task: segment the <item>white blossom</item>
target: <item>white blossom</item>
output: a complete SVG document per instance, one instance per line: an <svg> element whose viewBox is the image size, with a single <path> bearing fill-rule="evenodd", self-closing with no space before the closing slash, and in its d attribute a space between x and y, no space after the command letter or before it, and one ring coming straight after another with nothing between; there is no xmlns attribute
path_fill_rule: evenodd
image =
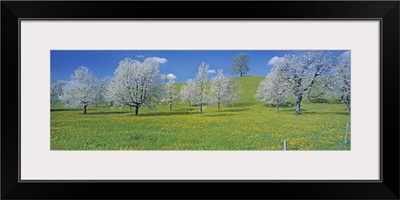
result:
<svg viewBox="0 0 400 200"><path fill-rule="evenodd" d="M168 74L162 75L162 78L165 83L162 88L163 88L161 103L168 103L170 106L170 110L172 110L172 104L173 102L177 97L175 86L174 82L175 84L176 76L173 74L172 73Z"/></svg>
<svg viewBox="0 0 400 200"><path fill-rule="evenodd" d="M182 101L189 101L189 104L195 106L199 106L200 110L200 114L202 115L204 107L212 103L212 100L209 93L210 93L209 88L208 78L209 74L208 71L209 65L202 62L198 69L198 72L195 79L193 80L189 79L186 85L182 86L180 95Z"/></svg>
<svg viewBox="0 0 400 200"><path fill-rule="evenodd" d="M240 88L238 84L234 83L231 78L225 77L223 74L223 69L219 69L218 71L218 75L211 80L211 85L210 89L211 97L213 102L217 103L218 107L218 110L220 110L220 106L221 104L225 104L229 105L232 101L240 99L239 98L238 93Z"/></svg>
<svg viewBox="0 0 400 200"><path fill-rule="evenodd" d="M63 94L60 96L60 100L66 104L63 106L70 108L78 108L83 106L85 115L86 113L87 106L92 104L96 102L96 98L99 91L98 83L96 78L90 70L86 67L82 66L76 70L72 76L71 74L71 79L65 87Z"/></svg>
<svg viewBox="0 0 400 200"><path fill-rule="evenodd" d="M286 55L280 59L279 65L275 65L274 68L279 71L288 84L291 91L294 95L296 99L296 114L300 114L302 110L300 110L304 92L310 91L315 83L319 81L320 77L330 72L332 66L332 62L330 59L330 52L322 51L299 51Z"/></svg>
<svg viewBox="0 0 400 200"><path fill-rule="evenodd" d="M351 94L351 79L350 81L351 73L351 69L350 71L351 66L350 51L347 51L339 56L338 60L336 65L334 65L335 79L334 89L335 93L339 95L342 101L342 102L346 104L346 110L350 112Z"/></svg>
<svg viewBox="0 0 400 200"><path fill-rule="evenodd" d="M190 79L188 80L187 80L186 84L182 85L180 90L179 97L179 98L183 104L183 102L188 102L189 104L189 106L195 106L191 103L196 101L195 100L194 97L197 92L195 91L197 88L195 83L194 80Z"/></svg>
<svg viewBox="0 0 400 200"><path fill-rule="evenodd" d="M111 78L110 77L107 77L103 78L104 79L98 81L98 83L99 89L97 94L96 95L96 101L97 103L102 102L104 103L105 102L108 100L106 94L107 89L107 85L109 84Z"/></svg>
<svg viewBox="0 0 400 200"><path fill-rule="evenodd" d="M63 90L65 86L65 85L62 81L59 80L51 82L50 89L50 97L51 103L54 103L57 99L58 101L63 92Z"/></svg>
<svg viewBox="0 0 400 200"><path fill-rule="evenodd" d="M114 75L107 86L107 95L108 100L114 102L114 104L121 106L128 106L136 108L135 115L138 115L139 108L142 106L149 108L154 108L154 103L153 98L157 96L157 84L159 77L159 63L152 59L147 59L143 62L138 61L130 58L126 58L120 62L118 68L115 70Z"/></svg>
<svg viewBox="0 0 400 200"><path fill-rule="evenodd" d="M275 68L271 69L273 70L265 77L265 79L261 81L259 86L255 95L256 98L263 102L267 104L274 105L276 106L276 110L278 113L279 109L279 105L283 103L284 103L288 96L288 85L282 73L283 72L278 69L282 66L278 66L285 63L279 60L274 64Z"/></svg>

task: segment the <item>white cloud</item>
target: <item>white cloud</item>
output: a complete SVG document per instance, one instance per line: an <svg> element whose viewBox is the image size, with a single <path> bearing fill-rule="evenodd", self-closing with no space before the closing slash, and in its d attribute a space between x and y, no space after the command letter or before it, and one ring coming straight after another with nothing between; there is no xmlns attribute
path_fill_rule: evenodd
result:
<svg viewBox="0 0 400 200"><path fill-rule="evenodd" d="M64 84L66 84L70 81L67 80L57 80Z"/></svg>
<svg viewBox="0 0 400 200"><path fill-rule="evenodd" d="M137 55L138 58L144 58L144 55Z"/></svg>
<svg viewBox="0 0 400 200"><path fill-rule="evenodd" d="M211 69L207 71L209 72L207 73L212 74L213 74L217 72L213 69Z"/></svg>
<svg viewBox="0 0 400 200"><path fill-rule="evenodd" d="M162 75L162 79L176 80L177 77L173 74L171 73L167 74Z"/></svg>
<svg viewBox="0 0 400 200"><path fill-rule="evenodd" d="M341 56L344 57L350 57L351 56L351 52L350 51L346 51L342 53Z"/></svg>
<svg viewBox="0 0 400 200"><path fill-rule="evenodd" d="M145 61L149 60L153 60L161 64L163 64L167 62L167 59L166 58L154 57L149 57L145 59Z"/></svg>
<svg viewBox="0 0 400 200"><path fill-rule="evenodd" d="M272 57L268 62L267 65L272 65L276 64L279 60L280 58L276 56Z"/></svg>

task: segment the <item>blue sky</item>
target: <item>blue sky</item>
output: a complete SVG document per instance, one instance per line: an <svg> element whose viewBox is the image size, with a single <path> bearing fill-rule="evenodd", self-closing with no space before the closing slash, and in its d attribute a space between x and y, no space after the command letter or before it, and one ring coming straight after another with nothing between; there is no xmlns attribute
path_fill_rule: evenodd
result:
<svg viewBox="0 0 400 200"><path fill-rule="evenodd" d="M190 78L195 78L199 65L204 62L210 65L209 69L217 70L223 68L225 75L232 76L239 76L231 74L230 66L232 61L239 53L246 53L250 58L250 72L246 75L264 76L269 72L272 66L267 64L274 56L281 57L291 51L257 50L51 50L51 78L55 80L69 80L74 71L81 66L88 67L94 74L97 78L102 79L108 76L112 76L120 61L127 57L141 61L150 57L156 57L160 62L160 70L161 74L171 73L177 76L177 82L184 82ZM212 77L217 74L211 74Z"/></svg>

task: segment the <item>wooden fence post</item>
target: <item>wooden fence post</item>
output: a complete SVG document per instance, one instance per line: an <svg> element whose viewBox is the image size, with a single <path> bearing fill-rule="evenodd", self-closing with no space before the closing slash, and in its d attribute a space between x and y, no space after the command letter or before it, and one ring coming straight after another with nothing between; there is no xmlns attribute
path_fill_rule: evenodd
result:
<svg viewBox="0 0 400 200"><path fill-rule="evenodd" d="M287 141L285 139L283 142L283 147L286 152L287 149Z"/></svg>
<svg viewBox="0 0 400 200"><path fill-rule="evenodd" d="M346 146L347 142L348 134L349 123L347 123L346 128L344 139L344 143Z"/></svg>

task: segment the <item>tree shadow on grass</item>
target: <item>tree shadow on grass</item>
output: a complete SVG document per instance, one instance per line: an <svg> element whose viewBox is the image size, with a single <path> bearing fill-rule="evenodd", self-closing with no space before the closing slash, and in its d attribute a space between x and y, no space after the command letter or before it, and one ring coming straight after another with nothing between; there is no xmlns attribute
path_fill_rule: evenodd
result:
<svg viewBox="0 0 400 200"><path fill-rule="evenodd" d="M79 109L50 109L51 112L67 111L79 111Z"/></svg>
<svg viewBox="0 0 400 200"><path fill-rule="evenodd" d="M214 114L210 115L204 114L203 117L214 117L229 116L233 116L237 114L229 113L220 113L218 114Z"/></svg>
<svg viewBox="0 0 400 200"><path fill-rule="evenodd" d="M116 112L111 112L113 111L107 112L89 112L89 111L85 114L88 115L111 115L118 114L122 114L133 113L128 111Z"/></svg>
<svg viewBox="0 0 400 200"><path fill-rule="evenodd" d="M183 108L172 110L175 111L192 111L200 109L197 107L190 107L188 108Z"/></svg>
<svg viewBox="0 0 400 200"><path fill-rule="evenodd" d="M283 109L279 108L279 112L277 113L291 113L295 114L296 112L295 108L293 109ZM301 111L302 113L307 111L304 110Z"/></svg>
<svg viewBox="0 0 400 200"><path fill-rule="evenodd" d="M308 112L303 112L300 114L305 115L350 115L350 112L343 111L331 112L326 112L324 111L320 112L310 111Z"/></svg>
<svg viewBox="0 0 400 200"><path fill-rule="evenodd" d="M235 102L237 103L232 103L232 106L239 107L251 106L256 104L257 103L249 102Z"/></svg>
<svg viewBox="0 0 400 200"><path fill-rule="evenodd" d="M195 115L196 113L196 112L174 111L168 112L168 111L166 112L157 112L141 113L143 114L139 113L137 116L137 117L152 116L166 116L179 115L177 116L182 115Z"/></svg>
<svg viewBox="0 0 400 200"><path fill-rule="evenodd" d="M238 108L236 109L225 109L227 110L223 109L222 109L219 111L217 112L224 112L222 113L227 112L240 112L250 110L249 108Z"/></svg>
<svg viewBox="0 0 400 200"><path fill-rule="evenodd" d="M350 113L351 112L343 111L338 111L334 112L330 111L307 111L307 109L302 109L300 115L322 115L349 115ZM279 113L285 113L292 114L296 115L296 113L295 109L291 110L279 110Z"/></svg>

